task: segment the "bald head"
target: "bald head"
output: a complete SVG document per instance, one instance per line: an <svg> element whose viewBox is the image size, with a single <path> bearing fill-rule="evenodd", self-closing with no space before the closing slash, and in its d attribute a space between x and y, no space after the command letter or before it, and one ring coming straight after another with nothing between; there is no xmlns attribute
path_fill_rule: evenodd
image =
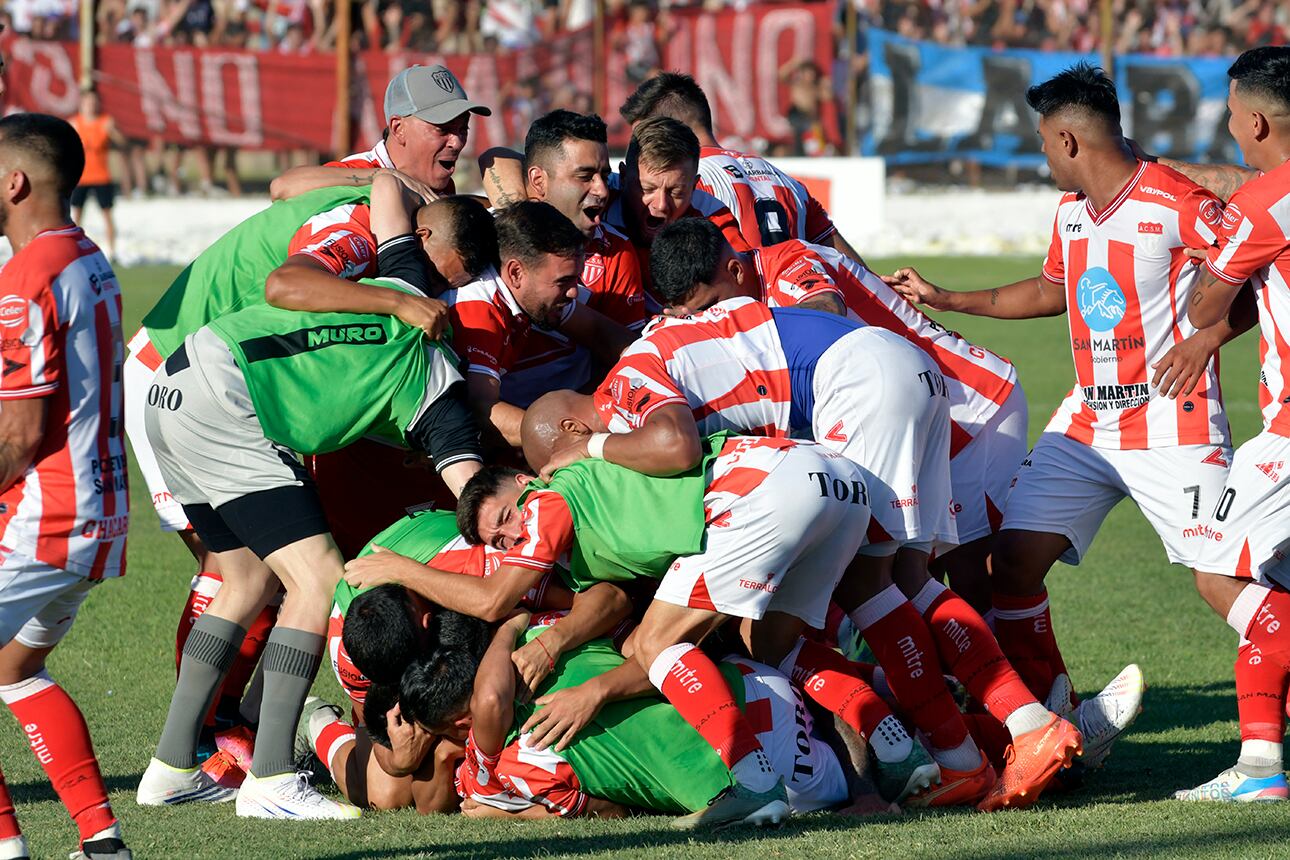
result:
<svg viewBox="0 0 1290 860"><path fill-rule="evenodd" d="M532 468L539 470L550 461L554 452L577 443L595 432L603 432L604 426L598 417L591 397L571 390L558 390L540 397L525 412L521 427L521 437L525 458Z"/></svg>

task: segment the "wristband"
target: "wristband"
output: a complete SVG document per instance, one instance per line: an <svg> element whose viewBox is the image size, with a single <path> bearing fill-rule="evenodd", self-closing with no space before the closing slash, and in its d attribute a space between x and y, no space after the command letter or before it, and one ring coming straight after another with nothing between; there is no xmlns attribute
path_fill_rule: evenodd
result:
<svg viewBox="0 0 1290 860"><path fill-rule="evenodd" d="M611 434L609 433L594 433L589 439L587 443L588 457L598 459L604 459L604 446Z"/></svg>
<svg viewBox="0 0 1290 860"><path fill-rule="evenodd" d="M538 644L547 656L549 661L549 668L552 672L555 667L555 661L546 646L541 641L540 636L532 640Z"/></svg>

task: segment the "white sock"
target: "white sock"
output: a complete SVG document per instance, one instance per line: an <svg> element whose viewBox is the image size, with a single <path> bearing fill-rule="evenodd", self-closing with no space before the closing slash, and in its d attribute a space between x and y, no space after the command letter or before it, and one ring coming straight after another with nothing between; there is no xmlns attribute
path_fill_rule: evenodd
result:
<svg viewBox="0 0 1290 860"><path fill-rule="evenodd" d="M753 752L745 756L732 766L731 772L736 781L751 791L760 793L772 790L778 778L764 750L759 748Z"/></svg>
<svg viewBox="0 0 1290 860"><path fill-rule="evenodd" d="M878 761L886 763L896 763L906 760L912 751L913 740L899 721L893 716L889 715L880 722L867 740Z"/></svg>
<svg viewBox="0 0 1290 860"><path fill-rule="evenodd" d="M24 835L20 835L0 840L0 860L13 860L13 858L25 858L31 856Z"/></svg>
<svg viewBox="0 0 1290 860"><path fill-rule="evenodd" d="M1022 706L1007 717L1004 722L1014 740L1020 735L1043 727L1048 723L1052 715L1043 705L1037 702L1033 702Z"/></svg>
<svg viewBox="0 0 1290 860"><path fill-rule="evenodd" d="M1259 778L1273 776L1282 772L1282 744L1264 740L1253 739L1242 741L1236 769L1247 775Z"/></svg>
<svg viewBox="0 0 1290 860"><path fill-rule="evenodd" d="M943 767L957 771L975 771L981 764L981 754L970 734L969 734L962 743L951 749L932 749L931 753L936 762Z"/></svg>

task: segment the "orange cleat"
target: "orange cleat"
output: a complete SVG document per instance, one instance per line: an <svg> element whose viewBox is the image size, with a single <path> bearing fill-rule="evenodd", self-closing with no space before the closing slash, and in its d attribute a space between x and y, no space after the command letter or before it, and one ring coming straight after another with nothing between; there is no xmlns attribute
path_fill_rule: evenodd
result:
<svg viewBox="0 0 1290 860"><path fill-rule="evenodd" d="M254 749L255 735L243 725L216 732L216 743L219 750L229 756L230 760L244 772L250 772Z"/></svg>
<svg viewBox="0 0 1290 860"><path fill-rule="evenodd" d="M220 786L234 789L239 788L245 778L246 773L237 763L233 756L227 750L219 750L202 764L201 769Z"/></svg>
<svg viewBox="0 0 1290 860"><path fill-rule="evenodd" d="M951 806L974 805L988 794L997 782L996 772L983 752L979 767L971 771L957 771L941 766L940 771L940 782L929 786L912 795L904 802L904 806L912 808L946 807Z"/></svg>
<svg viewBox="0 0 1290 860"><path fill-rule="evenodd" d="M1082 752L1082 738L1078 729L1068 721L1054 714L1045 726L1020 735L1005 753L1006 766L998 781L977 807L983 811L1026 808L1035 803L1046 786L1060 770L1070 766L1073 758Z"/></svg>

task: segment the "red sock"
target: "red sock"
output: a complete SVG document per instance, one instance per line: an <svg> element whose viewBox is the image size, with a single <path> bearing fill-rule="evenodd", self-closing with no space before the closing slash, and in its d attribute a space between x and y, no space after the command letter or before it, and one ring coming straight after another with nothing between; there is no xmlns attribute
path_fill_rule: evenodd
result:
<svg viewBox="0 0 1290 860"><path fill-rule="evenodd" d="M914 600L915 608L921 612L935 640L942 665L961 682L971 695L984 704L990 713L999 720L1005 720L1021 706L1038 702L1004 656L995 637L982 617L968 603L947 587L933 579Z"/></svg>
<svg viewBox="0 0 1290 860"><path fill-rule="evenodd" d="M1250 641L1240 647L1235 664L1235 676L1241 740L1263 740L1281 744L1284 736L1284 705L1288 674L1286 668L1274 660L1264 658L1259 648Z"/></svg>
<svg viewBox="0 0 1290 860"><path fill-rule="evenodd" d="M650 681L716 751L728 768L747 756L762 749L760 742L738 706L725 680L713 662L699 648L684 642L662 651L649 669Z"/></svg>
<svg viewBox="0 0 1290 860"><path fill-rule="evenodd" d="M967 727L957 706L946 685L931 634L917 611L893 584L850 614L884 671L887 683L895 697L917 727L922 730L936 750L957 748L968 736Z"/></svg>
<svg viewBox="0 0 1290 860"><path fill-rule="evenodd" d="M325 726L314 741L314 751L330 772L335 773L331 762L339 751L345 744L356 740L356 732L352 725L340 719L336 719Z"/></svg>
<svg viewBox="0 0 1290 860"><path fill-rule="evenodd" d="M860 665L848 660L836 650L804 638L779 667L806 695L841 718L864 737L869 738L878 724L892 713L886 704L862 678L863 670Z"/></svg>
<svg viewBox="0 0 1290 860"><path fill-rule="evenodd" d="M1011 734L1003 723L989 714L967 714L965 719L971 734L978 747L986 756L999 773L1006 765L1005 757L1008 746L1012 744Z"/></svg>
<svg viewBox="0 0 1290 860"><path fill-rule="evenodd" d="M995 615L995 637L1001 649L1032 695L1042 701L1049 695L1054 681L1059 674L1068 673L1054 635L1046 590L1032 596L1014 596L995 593L992 599Z"/></svg>
<svg viewBox="0 0 1290 860"><path fill-rule="evenodd" d="M223 580L216 572L199 572L192 580L188 597L180 618L176 633L176 647L175 652L176 674L178 671L184 645L196 620L203 614L217 593Z"/></svg>
<svg viewBox="0 0 1290 860"><path fill-rule="evenodd" d="M233 663L221 687L220 698L229 698L240 702L253 674L267 643L268 637L276 622L279 609L278 605L269 605L264 608L250 626Z"/></svg>
<svg viewBox="0 0 1290 860"><path fill-rule="evenodd" d="M56 792L76 824L82 840L90 838L115 822L88 730L81 712L69 696L43 672L17 684L0 687L0 694L25 732L33 752L44 769Z"/></svg>
<svg viewBox="0 0 1290 860"><path fill-rule="evenodd" d="M16 817L13 803L2 773L0 773L0 839L7 839L16 837L22 834Z"/></svg>
<svg viewBox="0 0 1290 860"><path fill-rule="evenodd" d="M1271 587L1252 582L1240 592L1229 611L1227 619L1229 624L1261 651L1262 659L1274 662L1290 670L1290 593L1278 587Z"/></svg>

